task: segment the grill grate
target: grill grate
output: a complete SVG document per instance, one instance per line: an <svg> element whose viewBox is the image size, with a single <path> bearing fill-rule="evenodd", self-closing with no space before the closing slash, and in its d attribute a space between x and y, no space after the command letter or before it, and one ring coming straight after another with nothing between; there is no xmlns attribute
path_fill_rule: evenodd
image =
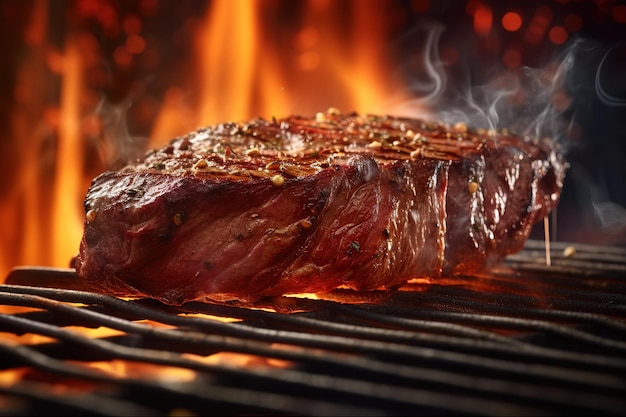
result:
<svg viewBox="0 0 626 417"><path fill-rule="evenodd" d="M81 290L71 271L36 268L17 268L0 288L0 303L5 309L15 305L29 308L0 315L0 332L8 336L0 344L0 409L4 414L159 415L201 414L320 415L374 415L405 414L558 415L583 411L622 415L626 405L626 249L577 245L573 256L562 243L552 243L552 266L545 266L542 242L529 241L525 251L511 256L490 275L411 283L379 303L343 304L334 301L286 298L274 301L275 308L292 311L292 315L228 305L189 303L177 309L151 300L124 300ZM117 333L89 338L85 329L114 328ZM41 343L26 343L17 335L40 335L50 338ZM1 383L12 372L21 374L11 383Z"/></svg>

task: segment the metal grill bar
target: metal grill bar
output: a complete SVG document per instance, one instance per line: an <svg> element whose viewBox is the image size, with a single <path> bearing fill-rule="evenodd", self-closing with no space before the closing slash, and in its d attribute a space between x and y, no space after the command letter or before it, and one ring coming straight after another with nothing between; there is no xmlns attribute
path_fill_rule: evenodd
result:
<svg viewBox="0 0 626 417"><path fill-rule="evenodd" d="M201 407L212 405L218 408L199 409L195 410L204 415L219 415L228 410L240 412L263 412L298 413L303 405L319 412L323 415L329 414L348 415L372 411L354 407L335 405L321 401L311 401L291 396L269 393L261 393L250 390L206 384L211 388L204 391L198 383L186 384L161 384L156 382L131 378L118 378L105 375L87 368L56 360L40 353L34 349L22 346L10 346L0 343L0 350L10 357L16 357L26 364L62 377L75 377L116 387L116 397L143 398L151 398L150 403L158 403L159 408L155 409L128 401L119 401L104 394L88 394L85 399L81 396L73 396L69 398L51 395L50 389L43 384L21 383L15 386L2 389L1 392L34 399L47 405L52 403L66 411L71 410L84 412L88 415L162 415L163 406L175 411L182 404L193 409L193 404L198 402Z"/></svg>
<svg viewBox="0 0 626 417"><path fill-rule="evenodd" d="M417 349L410 350L398 343L443 349L453 352L477 352L491 356L511 352L519 358L521 346L512 347L473 339L465 339L395 330L379 327L365 327L295 316L286 316L260 312L259 317L279 321L295 328L323 331L328 334L342 335L332 337L315 334L262 328L256 323L255 327L245 326L234 326L230 324L189 317L182 317L148 309L142 306L98 294L75 292L75 302L95 302L116 307L117 311L135 312L135 320L146 319L225 336L237 336L248 343L254 340L303 346L313 348L324 348L343 352L385 354L392 353L414 361L430 355ZM0 293L0 300L6 304L42 307L46 304L78 317L95 317L91 320L80 320L80 326L91 322L125 331L148 335L161 334L161 330L117 318L112 313L104 314L77 309L70 306L27 294L10 295ZM542 355L551 363L560 358L568 358L562 351L552 352L548 349L527 346L524 350L526 356L535 358ZM487 321L491 325L506 323L510 321L523 322L527 328L536 325L537 320L516 320L511 318L480 315L473 318L473 324ZM3 290L54 295L58 294L58 290L24 287L3 286ZM599 366L607 362L606 356L576 355L573 360L579 363L588 363ZM345 316L362 314L357 307L341 307ZM194 311L212 314L211 306L199 304ZM611 359L611 367L623 367L626 361ZM163 332L163 337L173 338L178 343L184 342L169 332ZM461 357L455 360L460 363L477 362L471 358ZM389 321L388 315L378 315L378 321ZM212 343L221 347L224 342L219 339ZM561 327L562 332L575 331L571 328ZM522 341L511 339L511 343L518 346ZM63 291L62 295L66 300L69 293ZM239 347L240 353L251 353ZM499 365L493 365L494 369L504 369ZM201 333L208 344L207 334ZM295 359L290 357L280 357L286 360ZM544 322L547 327L555 326ZM273 351L261 353L269 355ZM235 345L228 348L234 351ZM237 317L234 311L231 317Z"/></svg>
<svg viewBox="0 0 626 417"><path fill-rule="evenodd" d="M462 277L425 284L411 284L382 303L350 305L321 300L281 300L301 312L282 314L227 305L189 303L176 309L151 300L125 300L79 290L20 285L0 285L0 303L5 306L27 306L35 311L0 315L0 333L47 335L54 341L35 345L1 344L0 370L7 372L24 367L50 376L45 383L24 378L17 383L0 389L0 394L26 415L41 410L84 412L84 405L99 404L91 415L145 414L169 414L182 404L196 413L237 414L373 415L418 413L439 414L559 414L586 411L621 415L626 405L626 340L625 285L617 267L606 267L603 275L572 274L567 266L545 270L530 241L530 248L487 277ZM92 362L124 361L194 371L194 380L170 382L96 372L86 365ZM9 278L12 284L37 283L33 277L52 276L54 282L63 281L73 288L81 288L70 272L21 269ZM69 378L89 383L91 389L74 402L70 396L45 396L45 391ZM210 362L201 358L220 352L250 355L261 359L261 366L245 366ZM88 338L74 327L94 328L103 326L119 330L121 335L97 338ZM620 262L626 251L601 249L612 256L599 262ZM597 271L591 247L576 250ZM568 262L557 244L553 262ZM233 318L239 322L216 321L209 316Z"/></svg>
<svg viewBox="0 0 626 417"><path fill-rule="evenodd" d="M567 397L563 398L556 392L551 392L548 398L546 392L535 387L495 380L490 383L488 379L483 378L480 389L474 388L475 379L443 372L420 370L411 375L409 367L397 367L387 364L376 366L376 361L351 361L344 358L342 362L333 362L328 354L322 358L300 354L284 356L275 350L271 354L275 357L296 359L302 361L321 362L345 369L351 373L366 370L378 377L382 376L388 379L395 373L394 379L405 379L409 382L423 382L432 385L452 384L454 388L461 388L466 391L473 391L487 393L498 397L515 395L523 398L529 396L536 402L542 401L550 403L561 401L571 405L571 400ZM21 325L30 329L38 328L40 332L66 342L76 342L92 350L108 353L112 357L147 361L218 373L239 372L229 369L212 366L201 366L176 356L146 349L121 347L101 340L83 339L77 338L70 332L50 326L51 328L33 323L23 323L24 319L12 317L10 321L15 325ZM424 400L418 391L405 390L410 397L399 396L397 390L390 396L388 385L372 386L363 395L372 396L385 395L381 400L389 401L402 399L404 406L414 405L409 399L420 398L420 405L424 405ZM264 377L272 379L273 384L282 382L294 385L306 380L309 373L294 376L292 371L280 370ZM324 389L331 389L335 393L358 395L354 388L364 384L355 381L349 381L350 390L342 390L343 385L335 385L342 380L336 376L331 384L325 383ZM248 353L267 354L266 349L249 348ZM248 371L244 372L247 379L257 376L256 372ZM489 407L501 410L507 410L502 405L490 404ZM223 349L232 349L232 344L224 343ZM608 400L590 395L593 401ZM467 410L472 404L464 403L462 410ZM575 401L580 408L585 402ZM437 397L432 393L427 393L429 398ZM480 407L484 407L487 401L483 400ZM289 374L284 381L285 373ZM316 386L307 386L308 389ZM446 408L451 408L448 404Z"/></svg>

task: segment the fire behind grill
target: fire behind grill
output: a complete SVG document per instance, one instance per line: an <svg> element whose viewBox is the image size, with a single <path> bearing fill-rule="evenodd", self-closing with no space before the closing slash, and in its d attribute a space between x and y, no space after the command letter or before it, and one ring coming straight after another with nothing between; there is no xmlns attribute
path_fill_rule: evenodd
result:
<svg viewBox="0 0 626 417"><path fill-rule="evenodd" d="M0 315L0 331L14 335L31 334L48 336L50 341L37 344L0 341L0 372L22 372L16 382L0 386L0 413L15 415L213 415L236 414L279 415L378 415L408 414L555 415L583 412L624 415L626 401L626 249L576 245L573 255L563 243L552 243L552 266L545 266L542 242L529 241L524 251L510 257L490 275L413 283L378 303L346 304L325 300L283 298L274 304L290 314L226 305L190 303L175 309L151 300L124 300L71 288L80 288L71 272L29 268L15 269L0 288L1 305L31 307L26 311ZM123 362L130 369L160 370L164 372L128 372L124 375L87 366L98 363L110 365L110 369ZM117 328L116 335L89 338L81 328ZM202 360L214 354L245 358L247 362ZM185 371L191 378L162 378L175 371Z"/></svg>

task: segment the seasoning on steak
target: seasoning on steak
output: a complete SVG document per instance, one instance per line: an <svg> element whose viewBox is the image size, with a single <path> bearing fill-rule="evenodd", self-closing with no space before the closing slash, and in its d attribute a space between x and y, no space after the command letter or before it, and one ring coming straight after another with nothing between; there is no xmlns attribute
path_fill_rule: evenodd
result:
<svg viewBox="0 0 626 417"><path fill-rule="evenodd" d="M172 305L197 300L254 302L262 298L294 293L326 293L341 286L361 291L396 288L412 278L477 272L522 247L533 225L557 205L567 164L550 141L515 137L505 131L472 130L461 124L453 126L406 118L339 113L335 108L311 118L296 116L270 121L259 119L244 123L227 123L205 128L172 140L166 147L148 152L144 159L114 172L106 172L94 179L85 199L86 220L84 234L75 266L80 277L94 289L119 296L148 296Z"/></svg>

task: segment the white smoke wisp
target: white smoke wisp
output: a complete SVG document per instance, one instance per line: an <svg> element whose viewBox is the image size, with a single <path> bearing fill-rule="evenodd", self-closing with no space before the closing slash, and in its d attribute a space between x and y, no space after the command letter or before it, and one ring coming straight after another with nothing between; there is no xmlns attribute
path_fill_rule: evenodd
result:
<svg viewBox="0 0 626 417"><path fill-rule="evenodd" d="M558 141L567 130L567 126L572 122L563 117L564 113L570 109L572 99L566 89L567 78L575 63L575 55L579 44L575 41L564 54L543 68L522 67L515 71L504 71L483 85L466 87L465 93L461 95L464 104L452 114L457 117L460 112L465 114L465 122L474 126L487 128L494 132L506 129L519 135L537 138L550 137Z"/></svg>
<svg viewBox="0 0 626 417"><path fill-rule="evenodd" d="M572 172L573 178L577 186L579 205L583 212L588 212L592 213L596 223L601 228L604 233L610 233L615 235L626 234L626 208L618 203L611 201L608 190L603 185L603 181L593 180L589 173L584 170L574 169Z"/></svg>
<svg viewBox="0 0 626 417"><path fill-rule="evenodd" d="M426 96L420 98L421 101L430 102L438 99L446 86L447 78L443 64L439 58L439 51L438 47L440 38L443 31L444 27L440 25L433 25L428 29L424 54L424 69L431 82L425 84L420 86L422 90L426 89L426 91L430 90Z"/></svg>
<svg viewBox="0 0 626 417"><path fill-rule="evenodd" d="M575 230L590 220L601 234L611 235L610 239L626 242L626 205L624 201L623 180L618 177L623 171L616 153L625 147L615 145L611 138L616 135L622 136L624 121L615 110L626 108L626 44L617 45L608 49L596 40L576 38L545 58L541 65L506 68L499 56L490 57L476 53L479 48L471 36L450 36L442 25L433 24L420 26L404 38L404 50L411 46L413 53L406 52L407 63L402 67L412 98L400 103L394 110L403 115L440 121L451 125L461 122L474 129L485 130L496 142L499 135L506 132L532 140L550 138L559 144L560 151L568 159L567 191L563 193L566 204L577 199L577 203L570 207L565 204L566 213L579 217L580 223L564 227ZM460 53L454 62L444 62L451 49ZM449 28L451 32L459 28Z"/></svg>
<svg viewBox="0 0 626 417"><path fill-rule="evenodd" d="M100 157L105 166L110 169L114 169L118 168L141 155L145 148L147 138L136 137L131 135L128 128L128 111L131 105L131 100L125 100L118 104L113 104L102 99L94 111L102 123L102 137L97 146Z"/></svg>
<svg viewBox="0 0 626 417"><path fill-rule="evenodd" d="M393 109L393 113L397 115L405 115L411 117L420 117L428 119L434 118L433 103L439 102L447 86L447 75L444 62L441 61L439 48L440 38L445 28L442 24L434 22L425 22L403 36L398 42L409 44L408 50L416 50L421 51L407 59L406 68L402 71L411 74L407 87L408 93L414 98L406 101L406 90L400 94L401 98L399 103Z"/></svg>
<svg viewBox="0 0 626 417"><path fill-rule="evenodd" d="M626 49L624 44L620 45L616 45L609 49L604 55L601 60L595 75L595 88L597 95L601 101L610 106L626 106L626 98L621 98L607 91L605 84L607 83L614 87L619 82L621 83L621 87L624 88L624 79L623 66L626 61ZM605 72L604 70L609 67L612 60L618 61L621 59L622 70L615 71L623 75L618 80L614 79L608 81L603 79Z"/></svg>
<svg viewBox="0 0 626 417"><path fill-rule="evenodd" d="M529 129L524 133L539 137L546 134L558 140L564 131L565 125L569 123L562 118L563 113L570 107L571 99L565 88L568 76L571 72L575 64L575 55L582 42L578 40L571 45L561 59L556 60L555 71L551 74L544 71L535 76L533 69L526 68L530 81L535 81L535 89L531 90L534 95L535 99L530 101L528 117L532 120L534 118L535 122L529 124Z"/></svg>
<svg viewBox="0 0 626 417"><path fill-rule="evenodd" d="M452 76L448 73L446 63L441 60L439 43L445 28L435 23L420 26L406 36L419 52L421 67L408 72L408 87L414 98L395 107L397 113L430 118L451 124L462 122L472 127L486 129L493 134L504 129L519 135L540 138L548 136L558 140L572 123L563 117L570 108L572 100L566 89L568 77L575 63L576 53L583 43L578 40L572 43L561 56L556 57L543 68L522 67L514 70L502 68L501 64L476 63L476 57L464 57L471 62L457 65L463 73ZM487 74L487 80L477 83L473 78L484 79ZM457 49L470 49L458 45Z"/></svg>
<svg viewBox="0 0 626 417"><path fill-rule="evenodd" d="M596 218L599 222L602 228L617 233L622 233L626 232L626 208L618 203L606 200L608 201L595 202L593 205L595 212Z"/></svg>

